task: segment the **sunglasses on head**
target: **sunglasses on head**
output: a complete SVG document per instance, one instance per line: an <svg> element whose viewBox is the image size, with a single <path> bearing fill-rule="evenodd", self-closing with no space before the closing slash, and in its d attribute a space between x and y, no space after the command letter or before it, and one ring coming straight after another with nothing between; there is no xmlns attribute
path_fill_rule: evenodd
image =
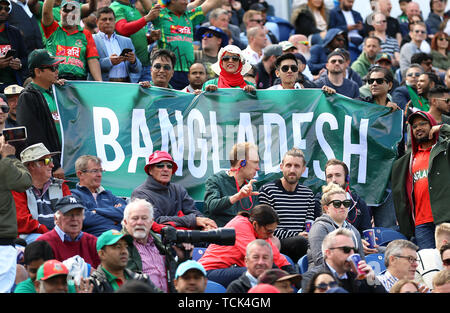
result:
<svg viewBox="0 0 450 313"><path fill-rule="evenodd" d="M226 62L230 62L231 61L236 62L240 61L240 57L238 56L223 56L221 60Z"/></svg>
<svg viewBox="0 0 450 313"><path fill-rule="evenodd" d="M157 63L155 64L151 67L157 70L160 70L162 68L167 71L169 71L173 68L170 65L166 64L163 65L159 63Z"/></svg>
<svg viewBox="0 0 450 313"><path fill-rule="evenodd" d="M343 246L339 247L329 248L330 250L339 249L345 253L346 254L347 254L353 251L353 253L356 253L356 248L354 247L346 246Z"/></svg>
<svg viewBox="0 0 450 313"><path fill-rule="evenodd" d="M55 65L51 66L44 66L38 67L42 70L48 69L53 72L57 72L55 71L58 70L58 65Z"/></svg>
<svg viewBox="0 0 450 313"><path fill-rule="evenodd" d="M328 283L319 283L319 284L315 286L315 288L320 290L323 291L327 290L329 288L334 288L338 286L338 283L334 281L332 281Z"/></svg>
<svg viewBox="0 0 450 313"><path fill-rule="evenodd" d="M345 208L349 208L351 206L352 202L351 200L347 199L342 201L340 200L334 200L330 201L327 205L330 205L332 203L335 208L340 208L342 204Z"/></svg>
<svg viewBox="0 0 450 313"><path fill-rule="evenodd" d="M282 72L288 72L289 70L289 69L293 72L297 72L298 70L298 66L296 65L285 65L280 68Z"/></svg>
<svg viewBox="0 0 450 313"><path fill-rule="evenodd" d="M45 163L43 164L47 166L51 163L53 163L53 158L51 157L47 158L46 158L38 160L37 162L42 162Z"/></svg>
<svg viewBox="0 0 450 313"><path fill-rule="evenodd" d="M384 78L371 78L369 79L368 80L368 84L371 85L375 82L379 85L383 84L386 79Z"/></svg>
<svg viewBox="0 0 450 313"><path fill-rule="evenodd" d="M155 164L155 167L159 169L161 169L165 167L165 165L168 169L172 169L173 168L173 164L169 163L157 163L159 164Z"/></svg>
<svg viewBox="0 0 450 313"><path fill-rule="evenodd" d="M1 105L0 107L2 112L4 113L8 113L10 109L9 106L5 105Z"/></svg>

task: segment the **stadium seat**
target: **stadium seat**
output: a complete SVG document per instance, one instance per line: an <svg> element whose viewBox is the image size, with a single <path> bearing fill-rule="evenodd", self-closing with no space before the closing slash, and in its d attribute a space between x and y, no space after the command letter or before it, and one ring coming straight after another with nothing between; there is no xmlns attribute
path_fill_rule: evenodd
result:
<svg viewBox="0 0 450 313"><path fill-rule="evenodd" d="M398 82L400 85L402 82L402 75L399 67L395 72L395 77L394 77Z"/></svg>
<svg viewBox="0 0 450 313"><path fill-rule="evenodd" d="M277 24L279 28L279 30L280 36L279 41L287 41L291 35L295 33L295 28L286 20L282 18L274 16L267 16L266 18L268 22L272 22Z"/></svg>
<svg viewBox="0 0 450 313"><path fill-rule="evenodd" d="M225 293L226 289L225 287L218 283L210 280L208 280L207 285L205 291L205 293Z"/></svg>
<svg viewBox="0 0 450 313"><path fill-rule="evenodd" d="M365 256L365 260L367 264L371 266L374 271L376 275L378 275L386 269L386 267L384 263L384 254L370 254Z"/></svg>
<svg viewBox="0 0 450 313"><path fill-rule="evenodd" d="M389 228L378 227L374 227L375 232L376 242L379 246L385 246L390 242L397 239L402 239L407 240L407 238L402 234L401 233Z"/></svg>
<svg viewBox="0 0 450 313"><path fill-rule="evenodd" d="M206 249L207 248L195 247L194 247L193 251L192 260L197 261L202 257Z"/></svg>
<svg viewBox="0 0 450 313"><path fill-rule="evenodd" d="M308 262L307 255L305 255L299 259L298 263L299 269L299 273L301 274L305 273L308 269Z"/></svg>

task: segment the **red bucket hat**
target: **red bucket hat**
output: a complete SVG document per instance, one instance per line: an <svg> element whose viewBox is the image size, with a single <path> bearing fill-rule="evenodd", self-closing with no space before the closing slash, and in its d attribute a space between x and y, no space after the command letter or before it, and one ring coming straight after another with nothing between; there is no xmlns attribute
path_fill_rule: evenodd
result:
<svg viewBox="0 0 450 313"><path fill-rule="evenodd" d="M173 166L172 170L172 174L173 174L177 171L178 167L171 156L168 152L158 150L154 152L149 156L149 161L145 167L144 166L144 170L149 176L149 170L151 165L159 163L165 161L170 162Z"/></svg>

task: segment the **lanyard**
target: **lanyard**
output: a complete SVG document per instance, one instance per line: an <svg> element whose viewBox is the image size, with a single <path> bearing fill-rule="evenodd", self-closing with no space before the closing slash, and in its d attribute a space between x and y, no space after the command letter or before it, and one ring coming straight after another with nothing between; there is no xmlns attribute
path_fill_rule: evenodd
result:
<svg viewBox="0 0 450 313"><path fill-rule="evenodd" d="M253 206L252 196L251 195L248 197L251 204L249 208L245 208L242 204L241 199L239 199L240 205L244 210L249 211ZM236 176L232 176L234 177L237 191L240 192L240 189ZM235 169L230 169L230 171L234 171L239 172L239 171L242 167L241 165L239 168ZM245 179L244 181L245 185L247 182Z"/></svg>

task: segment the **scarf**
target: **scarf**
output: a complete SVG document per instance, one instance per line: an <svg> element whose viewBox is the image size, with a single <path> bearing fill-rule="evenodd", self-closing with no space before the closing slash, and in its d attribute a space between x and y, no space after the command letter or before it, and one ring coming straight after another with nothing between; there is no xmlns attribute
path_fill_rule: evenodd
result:
<svg viewBox="0 0 450 313"><path fill-rule="evenodd" d="M240 74L242 67L242 63L241 61L239 67L235 73L230 73L225 70L222 65L222 61L221 60L220 65L221 71L218 80L218 88L232 88L237 87L244 88L247 84L244 80L244 79L241 73Z"/></svg>

